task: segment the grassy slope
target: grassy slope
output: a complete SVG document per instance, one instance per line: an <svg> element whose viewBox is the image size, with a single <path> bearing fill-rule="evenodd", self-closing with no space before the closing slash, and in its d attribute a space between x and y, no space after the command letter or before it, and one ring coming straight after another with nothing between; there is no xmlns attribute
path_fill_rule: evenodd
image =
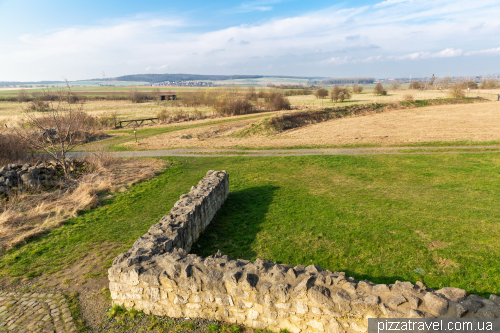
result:
<svg viewBox="0 0 500 333"><path fill-rule="evenodd" d="M238 258L253 259L259 257L292 265L313 263L326 269L344 271L359 279L369 279L375 282L392 283L397 279L415 281L423 279L428 286L435 288L450 286L463 288L473 293L500 293L499 230L498 223L500 195L498 191L500 154L437 154L433 155L267 157L263 158L225 157L181 158L169 159L186 164L176 164L155 179L135 186L131 191L111 200L102 207L71 220L65 226L10 252L0 260L0 274L33 276L45 271L55 271L85 255L101 242L115 242L117 247L105 255L108 265L117 253L130 247L132 243L173 206L180 194L185 193L210 169L227 169L230 174L231 192L227 202L193 249L199 255L210 255L219 250Z"/></svg>

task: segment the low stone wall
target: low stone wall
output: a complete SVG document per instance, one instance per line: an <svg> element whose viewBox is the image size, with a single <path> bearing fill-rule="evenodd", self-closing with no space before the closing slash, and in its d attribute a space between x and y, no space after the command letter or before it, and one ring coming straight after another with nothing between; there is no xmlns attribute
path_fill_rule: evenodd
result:
<svg viewBox="0 0 500 333"><path fill-rule="evenodd" d="M246 260L232 260L220 253L206 258L187 253L195 240L209 223L228 195L228 174L224 171L209 171L204 179L186 195L181 196L169 215L165 216L142 237L138 239L130 251L118 256L109 270L110 289L113 303L159 315L213 319L277 331L286 328L292 333L305 332L367 332L368 318L392 318L465 317L500 318L500 297L492 295L489 300L456 288L445 288L435 291L426 287L421 283L399 282L389 285L373 283L369 281L358 281L342 272L333 272L314 266L293 266L276 264L259 258L254 263Z"/></svg>

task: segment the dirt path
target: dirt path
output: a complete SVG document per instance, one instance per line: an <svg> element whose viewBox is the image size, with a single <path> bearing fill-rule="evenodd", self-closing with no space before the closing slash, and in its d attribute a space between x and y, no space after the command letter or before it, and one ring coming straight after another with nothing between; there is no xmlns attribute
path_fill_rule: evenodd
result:
<svg viewBox="0 0 500 333"><path fill-rule="evenodd" d="M359 148L333 148L311 149L284 149L262 150L217 149L177 149L165 150L143 151L117 152L110 152L114 157L153 157L176 156L293 156L316 155L362 155L385 154L407 154L454 153L481 152L500 152L500 145L493 145L491 146L475 146L421 147L381 147ZM70 156L77 157L82 157L88 153L82 152L73 152Z"/></svg>

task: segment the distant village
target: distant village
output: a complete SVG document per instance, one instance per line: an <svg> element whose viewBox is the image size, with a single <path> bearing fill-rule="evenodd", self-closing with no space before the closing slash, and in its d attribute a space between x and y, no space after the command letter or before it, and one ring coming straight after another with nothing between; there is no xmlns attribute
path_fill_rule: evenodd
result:
<svg viewBox="0 0 500 333"><path fill-rule="evenodd" d="M214 86L213 82L197 81L166 81L164 82L154 83L150 86L157 87L169 86L173 86L180 87L178 86L193 87L210 87Z"/></svg>

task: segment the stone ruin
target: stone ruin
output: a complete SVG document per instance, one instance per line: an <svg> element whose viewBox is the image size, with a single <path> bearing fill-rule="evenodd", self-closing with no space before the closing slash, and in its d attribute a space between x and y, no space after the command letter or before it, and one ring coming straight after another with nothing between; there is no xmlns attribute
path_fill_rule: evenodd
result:
<svg viewBox="0 0 500 333"><path fill-rule="evenodd" d="M219 252L213 256L205 258L189 253L192 245L208 225L229 194L229 177L226 171L208 171L207 175L187 194L182 195L169 214L165 216L144 235L137 240L129 251L118 255L109 271L109 287L114 305L121 305L159 316L203 318L245 325L256 328L268 328L274 331L285 329L293 333L306 332L367 332L368 318L500 318L500 297L492 295L487 299L474 295L468 295L465 290L448 287L436 290L425 287L422 283L400 282L388 285L356 280L342 272L334 272L315 266L276 264L260 258L253 262L246 260L233 260Z"/></svg>

